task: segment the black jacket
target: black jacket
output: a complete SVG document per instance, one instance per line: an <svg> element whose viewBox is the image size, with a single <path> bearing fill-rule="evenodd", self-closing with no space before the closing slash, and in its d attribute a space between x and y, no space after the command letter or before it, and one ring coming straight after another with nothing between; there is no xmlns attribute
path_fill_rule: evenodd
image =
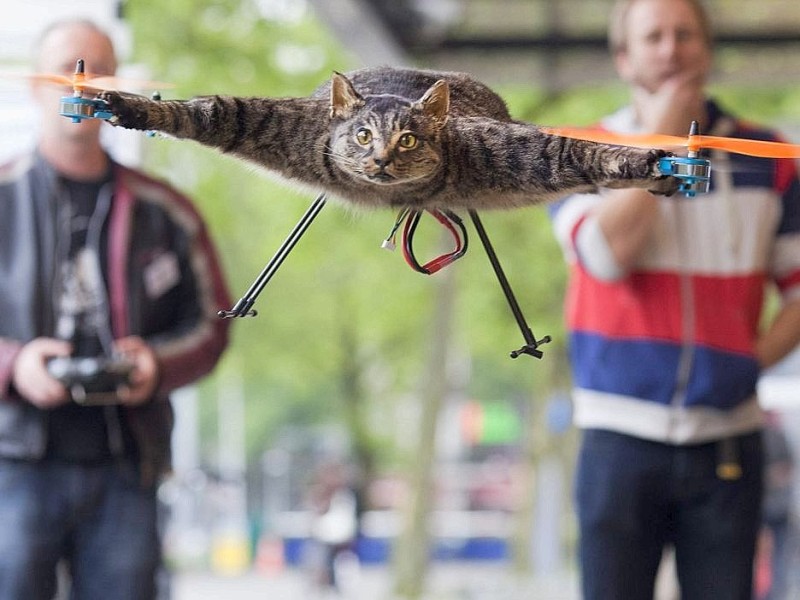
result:
<svg viewBox="0 0 800 600"><path fill-rule="evenodd" d="M106 273L113 337L140 336L154 348L160 364L160 382L154 398L143 406L125 408L123 413L137 444L143 479L150 482L169 468L172 419L169 392L210 373L228 343L227 322L216 317L216 311L231 304L212 243L201 219L189 200L168 186L119 164L113 164L114 195L107 221ZM47 413L20 398L11 384L11 366L21 346L39 336L53 337L52 285L55 263L56 226L55 193L56 172L36 153L0 167L0 456L22 459L42 458L46 448Z"/></svg>

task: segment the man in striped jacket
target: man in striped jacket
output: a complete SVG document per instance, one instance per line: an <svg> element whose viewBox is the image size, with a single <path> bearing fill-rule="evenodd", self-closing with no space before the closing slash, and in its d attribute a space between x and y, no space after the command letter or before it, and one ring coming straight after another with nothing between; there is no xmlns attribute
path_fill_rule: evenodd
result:
<svg viewBox="0 0 800 600"><path fill-rule="evenodd" d="M675 546L678 577L684 599L750 599L753 561L762 486L761 414L755 393L759 373L785 356L800 341L800 185L794 161L758 159L713 152L711 193L694 197L657 197L635 189L569 197L551 208L554 228L572 270L566 304L574 382L574 423L584 431L575 483L584 599L650 599L664 546ZM697 0L623 0L611 15L610 42L617 70L632 89L632 105L603 120L602 127L615 132L685 135L694 119L706 134L778 141L776 133L737 120L705 95L704 88L711 66L711 36L707 16ZM772 282L780 293L780 309L766 328L762 316L766 286Z"/></svg>

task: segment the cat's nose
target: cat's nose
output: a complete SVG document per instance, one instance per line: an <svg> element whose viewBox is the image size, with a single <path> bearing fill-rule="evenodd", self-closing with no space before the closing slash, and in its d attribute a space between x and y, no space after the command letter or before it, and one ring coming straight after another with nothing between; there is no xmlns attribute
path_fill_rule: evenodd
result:
<svg viewBox="0 0 800 600"><path fill-rule="evenodd" d="M388 166L391 162L391 159L387 157L388 158L379 158L377 157L373 159L376 166L380 168L384 168Z"/></svg>

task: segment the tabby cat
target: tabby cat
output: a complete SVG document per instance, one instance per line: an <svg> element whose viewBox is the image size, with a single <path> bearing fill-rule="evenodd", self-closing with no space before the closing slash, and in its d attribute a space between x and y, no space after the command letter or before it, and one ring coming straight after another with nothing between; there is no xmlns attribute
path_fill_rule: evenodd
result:
<svg viewBox="0 0 800 600"><path fill-rule="evenodd" d="M512 120L503 99L485 85L464 73L382 67L362 69L345 75L337 73L308 97L282 98L207 96L184 101L157 101L116 92L102 92L98 97L109 103L114 124L127 128L158 131L175 137L191 139L262 166L286 178L360 206L425 208L506 209L546 202L570 193L595 191L599 187L618 188L637 187L668 195L677 190L677 180L661 175L656 164L667 152L606 145L548 135L534 125Z"/></svg>

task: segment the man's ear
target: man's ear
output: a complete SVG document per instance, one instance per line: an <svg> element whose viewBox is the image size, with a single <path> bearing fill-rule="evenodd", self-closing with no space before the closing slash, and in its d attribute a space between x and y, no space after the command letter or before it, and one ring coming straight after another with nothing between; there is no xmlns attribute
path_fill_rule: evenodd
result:
<svg viewBox="0 0 800 600"><path fill-rule="evenodd" d="M334 72L331 79L330 118L347 118L358 108L364 105L364 99L358 94L350 81L345 76L338 72Z"/></svg>
<svg viewBox="0 0 800 600"><path fill-rule="evenodd" d="M450 99L449 92L449 84L444 80L437 80L425 93L415 105L420 107L425 115L431 119L436 124L437 128L442 128L447 121L449 114Z"/></svg>

